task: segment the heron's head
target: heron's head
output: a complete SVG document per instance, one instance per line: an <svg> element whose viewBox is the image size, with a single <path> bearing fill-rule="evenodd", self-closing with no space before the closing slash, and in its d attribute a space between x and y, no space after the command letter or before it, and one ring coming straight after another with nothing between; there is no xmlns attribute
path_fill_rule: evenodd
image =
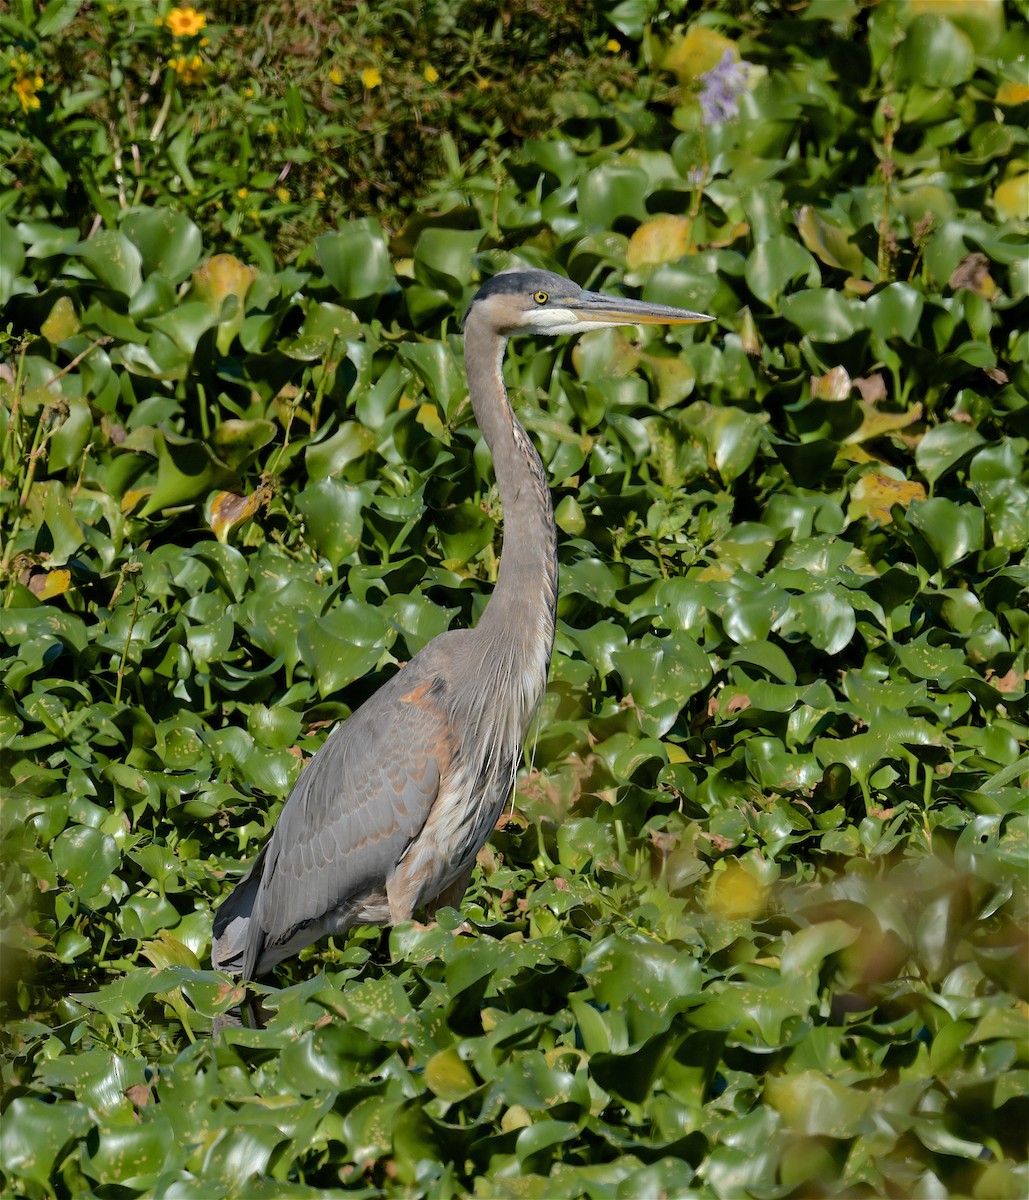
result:
<svg viewBox="0 0 1029 1200"><path fill-rule="evenodd" d="M473 316L504 337L521 332L551 335L575 334L591 329L634 324L690 324L711 321L713 317L669 306L605 295L583 289L569 279L548 271L513 267L494 276L476 294L466 316L466 322Z"/></svg>

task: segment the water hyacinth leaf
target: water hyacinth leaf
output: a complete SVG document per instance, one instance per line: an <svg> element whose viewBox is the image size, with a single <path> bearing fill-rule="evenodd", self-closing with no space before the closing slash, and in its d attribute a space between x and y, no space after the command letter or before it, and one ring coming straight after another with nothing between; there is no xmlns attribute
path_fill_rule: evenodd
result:
<svg viewBox="0 0 1029 1200"><path fill-rule="evenodd" d="M164 333L179 350L192 358L200 339L207 330L219 324L220 310L212 311L210 304L200 301L178 305L174 310L157 316L150 316L148 322L151 329Z"/></svg>
<svg viewBox="0 0 1029 1200"><path fill-rule="evenodd" d="M94 238L78 244L74 250L75 256L84 260L98 280L107 287L127 298L133 297L142 284L142 257L139 250L124 234L111 230L102 230Z"/></svg>
<svg viewBox="0 0 1029 1200"><path fill-rule="evenodd" d="M494 522L478 505L468 501L439 513L437 525L444 561L456 567L468 562L486 546L492 542L495 530Z"/></svg>
<svg viewBox="0 0 1029 1200"><path fill-rule="evenodd" d="M57 869L72 889L83 899L88 899L99 893L121 858L117 845L112 837L98 829L83 825L71 825L63 831L55 841L53 848L53 860Z"/></svg>
<svg viewBox="0 0 1029 1200"><path fill-rule="evenodd" d="M516 1157L523 1163L553 1146L558 1146L577 1134L578 1128L574 1122L545 1119L521 1129L518 1135L516 1145Z"/></svg>
<svg viewBox="0 0 1029 1200"><path fill-rule="evenodd" d="M855 612L844 593L828 587L791 597L787 612L775 622L774 630L789 641L805 636L816 646L829 654L839 654L855 634L856 624Z"/></svg>
<svg viewBox="0 0 1029 1200"><path fill-rule="evenodd" d="M210 449L201 442L168 433L164 434L154 430L153 444L158 463L156 483L140 514L145 517L160 511L189 503L198 499L209 491L232 480L228 469L214 458Z"/></svg>
<svg viewBox="0 0 1029 1200"><path fill-rule="evenodd" d="M778 235L756 245L747 259L745 277L752 293L765 303L773 307L779 295L794 281L802 278L806 287L817 287L821 281L817 266L812 256L793 240L783 235Z"/></svg>
<svg viewBox="0 0 1029 1200"><path fill-rule="evenodd" d="M49 440L47 451L47 466L52 473L79 466L84 451L94 431L94 424L89 405L82 397L71 397L68 401L68 412Z"/></svg>
<svg viewBox="0 0 1029 1200"><path fill-rule="evenodd" d="M267 498L259 489L248 496L241 496L231 492L221 491L214 494L210 499L208 507L208 523L220 543L226 543L232 530L244 524L256 515Z"/></svg>
<svg viewBox="0 0 1029 1200"><path fill-rule="evenodd" d="M920 471L931 484L935 483L971 452L984 445L985 439L977 430L956 422L948 422L930 429L920 440L915 451L915 461Z"/></svg>
<svg viewBox="0 0 1029 1200"><path fill-rule="evenodd" d="M686 217L666 214L647 221L640 225L631 236L626 253L627 264L632 270L677 261L686 253L690 243L692 221Z"/></svg>
<svg viewBox="0 0 1029 1200"><path fill-rule="evenodd" d="M327 616L316 618L306 623L300 633L298 643L302 660L309 664L322 696L327 696L368 673L378 663L386 638L386 624L380 610L349 598Z"/></svg>
<svg viewBox="0 0 1029 1200"><path fill-rule="evenodd" d="M797 214L797 228L805 247L822 262L829 266L847 271L849 275L861 278L865 273L866 260L854 239L854 231L843 227L833 222L810 205L803 205Z"/></svg>
<svg viewBox="0 0 1029 1200"><path fill-rule="evenodd" d="M615 229L621 220L628 218L637 224L648 218L644 203L648 188L647 176L639 169L611 164L604 164L587 173L579 183L578 200L579 211L583 221L588 229Z"/></svg>
<svg viewBox="0 0 1029 1200"><path fill-rule="evenodd" d="M910 522L924 536L943 567L951 566L984 547L985 525L983 510L958 503L943 497L912 502L908 510Z"/></svg>
<svg viewBox="0 0 1029 1200"><path fill-rule="evenodd" d="M873 1097L855 1089L849 1088L817 1071L805 1071L769 1079L766 1085L766 1098L794 1131L811 1136L842 1138L853 1137L871 1130Z"/></svg>
<svg viewBox="0 0 1029 1200"><path fill-rule="evenodd" d="M987 514L990 531L994 544L1010 552L1022 550L1029 542L1029 525L1024 518L1029 508L1029 489L1012 480L1001 480L980 485L975 489Z"/></svg>
<svg viewBox="0 0 1029 1200"><path fill-rule="evenodd" d="M684 33L675 37L668 46L662 64L663 68L673 73L684 83L688 83L716 67L727 52L735 56L739 51L731 40L699 22L691 25Z"/></svg>
<svg viewBox="0 0 1029 1200"><path fill-rule="evenodd" d="M969 78L973 71L976 51L970 38L944 16L927 12L917 15L907 28L896 54L897 79L900 84L916 83L932 88L951 88Z"/></svg>
<svg viewBox="0 0 1029 1200"><path fill-rule="evenodd" d="M67 296L58 297L49 314L40 327L40 332L52 345L56 345L74 336L80 330L80 323L72 300Z"/></svg>
<svg viewBox="0 0 1029 1200"><path fill-rule="evenodd" d="M235 472L244 468L262 448L268 444L276 434L276 428L273 422L266 420L245 420L230 418L220 422L212 434L211 445L219 461Z"/></svg>
<svg viewBox="0 0 1029 1200"><path fill-rule="evenodd" d="M237 1190L243 1190L251 1176L264 1174L276 1148L284 1139L280 1129L262 1124L248 1123L225 1128L204 1156L202 1162L203 1174L228 1180Z"/></svg>
<svg viewBox="0 0 1029 1200"><path fill-rule="evenodd" d="M320 481L342 473L349 464L375 449L376 441L374 433L363 425L353 420L342 423L336 433L323 441L310 444L305 451L305 463L311 481Z"/></svg>
<svg viewBox="0 0 1029 1200"><path fill-rule="evenodd" d="M638 642L611 654L612 663L621 678L626 694L631 695L636 703L642 728L649 736L661 737L670 729L683 705L711 679L711 667L707 656L688 634L676 632L662 639L647 634Z"/></svg>
<svg viewBox="0 0 1029 1200"><path fill-rule="evenodd" d="M330 477L312 484L297 496L297 506L304 519L316 549L335 569L359 548L363 534L362 513L369 498L368 486L343 484Z"/></svg>
<svg viewBox="0 0 1029 1200"><path fill-rule="evenodd" d="M51 1174L60 1164L63 1157L62 1151L70 1148L70 1143L86 1136L93 1124L85 1105L76 1102L52 1105L32 1096L17 1096L5 1110L4 1120L0 1126L0 1147L5 1170L18 1177L48 1189Z"/></svg>
<svg viewBox="0 0 1029 1200"><path fill-rule="evenodd" d="M584 656L603 677L614 669L614 655L627 646L627 636L623 627L609 621L599 622L584 630L566 628L565 631L578 647Z"/></svg>
<svg viewBox="0 0 1029 1200"><path fill-rule="evenodd" d="M828 957L853 944L861 934L860 929L841 920L836 920L810 926L795 933L784 948L781 958L781 969L784 976L802 975L819 969Z"/></svg>
<svg viewBox="0 0 1029 1200"><path fill-rule="evenodd" d="M72 509L64 486L58 480L33 484L29 492L28 507L36 523L37 529L44 528L49 539L49 554L54 563L65 563L72 559L83 543L83 530Z"/></svg>
<svg viewBox="0 0 1029 1200"><path fill-rule="evenodd" d="M704 428L716 468L724 481L728 483L742 476L754 461L762 436L763 424L758 416L733 408L726 408L712 414L712 420L706 422Z"/></svg>
<svg viewBox="0 0 1029 1200"><path fill-rule="evenodd" d="M883 339L900 338L909 343L915 335L924 306L924 296L910 284L892 283L878 292L874 293L864 302L863 309L864 321L876 336Z"/></svg>
<svg viewBox="0 0 1029 1200"><path fill-rule="evenodd" d="M599 1002L626 1013L630 1023L630 1034L635 1037L647 1037L667 1029L673 1015L698 989L701 979L699 965L672 947L612 934L593 946L583 962L582 970Z"/></svg>
<svg viewBox="0 0 1029 1200"><path fill-rule="evenodd" d="M184 281L196 267L202 257L202 236L198 227L185 214L165 207L131 209L122 220L121 230L141 252L144 273L148 276L157 272L173 285Z"/></svg>
<svg viewBox="0 0 1029 1200"><path fill-rule="evenodd" d="M406 345L401 348L401 358L410 365L425 385L430 397L446 415L448 419L452 418L460 403L466 398L467 389L459 358L448 344L441 342L430 342Z"/></svg>
<svg viewBox="0 0 1029 1200"><path fill-rule="evenodd" d="M425 1082L430 1091L439 1098L449 1102L456 1102L464 1099L476 1090L478 1086L470 1070L455 1047L450 1047L433 1055L425 1065Z"/></svg>
<svg viewBox="0 0 1029 1200"><path fill-rule="evenodd" d="M537 1050L529 1050L508 1061L498 1072L494 1082L508 1104L519 1106L531 1113L554 1109L572 1102L581 1108L589 1108L589 1095L584 1075L574 1075L569 1071L548 1064L543 1054Z"/></svg>
<svg viewBox="0 0 1029 1200"><path fill-rule="evenodd" d="M895 504L906 509L913 500L925 500L926 494L924 486L916 481L900 479L881 471L872 471L861 476L851 489L847 516L849 521L867 517L888 525L892 520L892 509Z"/></svg>
<svg viewBox="0 0 1029 1200"><path fill-rule="evenodd" d="M416 275L426 284L444 289L448 292L460 295L460 290L471 283L476 253L482 240L482 233L478 230L457 231L451 228L436 228L429 226L420 233L413 253Z"/></svg>
<svg viewBox="0 0 1029 1200"><path fill-rule="evenodd" d="M860 309L856 302L831 289L812 289L797 292L783 298L779 307L783 316L805 334L818 342L834 343L847 340L861 327Z"/></svg>
<svg viewBox="0 0 1029 1200"><path fill-rule="evenodd" d="M327 278L343 300L357 301L384 294L395 287L395 275L390 261L386 244L380 232L355 221L350 227L339 232L324 234L315 241L315 252L319 263Z"/></svg>

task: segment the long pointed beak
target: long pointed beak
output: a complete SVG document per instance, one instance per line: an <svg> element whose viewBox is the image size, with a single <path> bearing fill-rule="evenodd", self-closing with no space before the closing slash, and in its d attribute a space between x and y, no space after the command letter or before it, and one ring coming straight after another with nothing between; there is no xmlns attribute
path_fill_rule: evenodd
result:
<svg viewBox="0 0 1029 1200"><path fill-rule="evenodd" d="M600 293L587 292L577 301L566 306L584 323L609 325L622 324L692 324L713 321L715 317L670 306L604 295Z"/></svg>

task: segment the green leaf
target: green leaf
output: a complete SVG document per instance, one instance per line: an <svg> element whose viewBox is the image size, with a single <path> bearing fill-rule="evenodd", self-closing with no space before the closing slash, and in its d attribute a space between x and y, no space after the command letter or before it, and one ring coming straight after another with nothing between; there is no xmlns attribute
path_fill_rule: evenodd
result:
<svg viewBox="0 0 1029 1200"><path fill-rule="evenodd" d="M861 936L861 930L841 920L837 920L810 926L795 933L786 944L781 957L781 969L784 977L803 975L820 970L823 963L829 956L853 944Z"/></svg>
<svg viewBox="0 0 1029 1200"><path fill-rule="evenodd" d="M649 736L661 737L670 729L684 704L704 687L711 678L711 667L707 656L687 633L674 633L661 639L647 634L640 641L611 654L613 666L619 674L626 694L632 696L637 708L641 726Z"/></svg>
<svg viewBox="0 0 1029 1200"><path fill-rule="evenodd" d="M863 304L863 315L868 327L878 337L883 339L898 338L910 343L914 338L924 306L924 295L910 284L892 283L868 298Z"/></svg>
<svg viewBox="0 0 1029 1200"><path fill-rule="evenodd" d="M396 286L394 271L390 262L385 241L379 233L357 222L340 232L323 234L315 242L316 257L329 281L344 300L356 301L385 294Z"/></svg>
<svg viewBox="0 0 1029 1200"><path fill-rule="evenodd" d="M143 272L148 276L156 272L172 284L182 283L199 264L203 255L202 235L198 227L184 214L168 207L149 207L129 210L122 221L121 230L140 251Z"/></svg>
<svg viewBox="0 0 1029 1200"><path fill-rule="evenodd" d="M448 1102L456 1102L464 1099L475 1091L478 1086L471 1072L454 1046L433 1055L425 1065L425 1081L428 1088L434 1095Z"/></svg>
<svg viewBox="0 0 1029 1200"><path fill-rule="evenodd" d="M102 230L94 238L78 244L74 249L75 256L85 261L95 276L103 285L128 298L134 296L142 284L142 256L137 248L124 234L110 230Z"/></svg>
<svg viewBox="0 0 1029 1200"><path fill-rule="evenodd" d="M817 287L821 280L817 265L813 257L793 240L785 235L778 235L757 243L746 261L745 277L751 292L765 303L773 307L778 297L793 281L803 277L803 282L809 287Z"/></svg>
<svg viewBox="0 0 1029 1200"><path fill-rule="evenodd" d="M958 504L946 498L911 501L908 511L910 522L928 542L943 568L952 566L984 546L985 524L983 511L977 507Z"/></svg>
<svg viewBox="0 0 1029 1200"><path fill-rule="evenodd" d="M861 310L858 303L828 289L814 289L795 293L782 299L780 309L783 316L806 335L819 342L833 343L848 340L861 326Z"/></svg>
<svg viewBox="0 0 1029 1200"><path fill-rule="evenodd" d="M82 825L71 825L63 831L55 841L53 848L53 859L55 867L80 898L87 900L99 893L120 860L119 850L113 838L98 829Z"/></svg>
<svg viewBox="0 0 1029 1200"><path fill-rule="evenodd" d="M360 547L363 533L362 513L371 496L368 486L343 484L331 478L324 478L309 486L297 496L297 506L303 517L316 550L336 568Z"/></svg>
<svg viewBox="0 0 1029 1200"><path fill-rule="evenodd" d="M935 88L952 88L970 78L975 66L975 49L970 39L944 16L934 12L917 15L907 28L906 35L896 51L896 75L898 84L918 83Z"/></svg>
<svg viewBox="0 0 1029 1200"><path fill-rule="evenodd" d="M72 1141L85 1137L93 1124L86 1106L76 1102L51 1104L35 1097L22 1095L14 1098L5 1110L0 1130L0 1150L5 1172L47 1188L52 1174L60 1165Z"/></svg>
<svg viewBox="0 0 1029 1200"><path fill-rule="evenodd" d="M934 484L970 453L984 444L985 440L977 430L956 422L949 422L930 429L920 440L915 451L915 461L918 468L929 482Z"/></svg>

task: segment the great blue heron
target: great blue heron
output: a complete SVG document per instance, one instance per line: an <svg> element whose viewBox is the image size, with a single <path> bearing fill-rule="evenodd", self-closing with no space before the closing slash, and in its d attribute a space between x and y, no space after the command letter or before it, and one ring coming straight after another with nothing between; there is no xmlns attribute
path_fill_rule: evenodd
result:
<svg viewBox="0 0 1029 1200"><path fill-rule="evenodd" d="M444 632L429 643L331 734L302 772L266 845L214 918L213 965L251 980L326 934L343 934L356 924L393 924L461 899L477 856L510 796L529 723L545 689L554 636L558 575L555 524L546 474L537 451L513 413L502 378L502 360L507 338L518 333L559 335L630 324L695 324L712 318L681 309L598 294L547 271L514 268L494 276L474 297L464 323L464 346L469 392L474 415L493 457L504 517L503 547L497 582L483 615L474 629Z"/></svg>

